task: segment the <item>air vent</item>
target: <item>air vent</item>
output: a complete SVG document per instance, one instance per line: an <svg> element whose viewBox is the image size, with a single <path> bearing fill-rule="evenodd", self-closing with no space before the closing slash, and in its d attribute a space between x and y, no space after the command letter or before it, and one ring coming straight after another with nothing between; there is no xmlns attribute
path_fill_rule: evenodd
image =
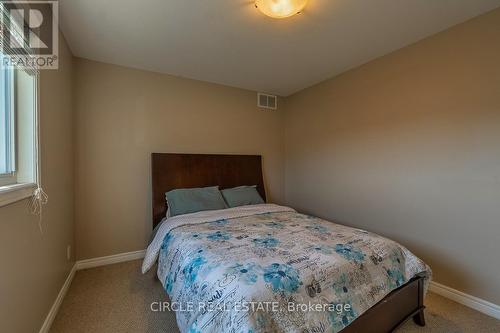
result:
<svg viewBox="0 0 500 333"><path fill-rule="evenodd" d="M278 109L277 108L277 96L273 95L270 95L262 93L258 93L257 100L258 104L257 102L258 107L263 108L274 110Z"/></svg>

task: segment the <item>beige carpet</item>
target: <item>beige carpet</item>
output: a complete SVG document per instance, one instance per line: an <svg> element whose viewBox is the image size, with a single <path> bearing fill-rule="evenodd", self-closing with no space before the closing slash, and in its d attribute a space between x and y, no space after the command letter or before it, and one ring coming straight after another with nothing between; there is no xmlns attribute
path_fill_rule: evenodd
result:
<svg viewBox="0 0 500 333"><path fill-rule="evenodd" d="M166 294L155 277L155 272L150 272L146 275L141 275L140 270L141 261L134 261L87 270L78 271L66 296L52 327L51 332L94 332L98 333L133 332L178 332L174 312L150 312L150 304L155 301L160 302L167 301ZM437 295L430 293L426 299L427 310L426 312L427 326L423 328L417 326L410 319L397 333L416 332L500 332L500 321L482 314Z"/></svg>

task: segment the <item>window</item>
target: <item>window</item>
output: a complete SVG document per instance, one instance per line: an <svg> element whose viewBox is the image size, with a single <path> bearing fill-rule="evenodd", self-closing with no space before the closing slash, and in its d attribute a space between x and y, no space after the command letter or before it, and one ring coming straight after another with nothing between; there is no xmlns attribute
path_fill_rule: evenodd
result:
<svg viewBox="0 0 500 333"><path fill-rule="evenodd" d="M15 161L15 123L14 100L13 87L14 89L14 70L11 68L5 68L0 64L0 90L1 94L0 101L1 101L0 110L0 186L16 184Z"/></svg>
<svg viewBox="0 0 500 333"><path fill-rule="evenodd" d="M20 69L6 66L0 63L0 206L25 198L31 195L37 181L37 128L36 124L37 112L36 94L37 86L37 74Z"/></svg>

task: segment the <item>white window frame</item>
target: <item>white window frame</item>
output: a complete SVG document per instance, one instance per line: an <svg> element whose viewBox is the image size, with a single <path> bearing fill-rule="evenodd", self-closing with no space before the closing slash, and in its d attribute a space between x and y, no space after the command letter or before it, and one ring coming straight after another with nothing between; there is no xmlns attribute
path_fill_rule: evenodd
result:
<svg viewBox="0 0 500 333"><path fill-rule="evenodd" d="M16 170L9 174L4 174L0 176L4 181L0 180L0 207L31 197L40 180L39 171L39 119L39 74L36 74L34 81L33 102L33 140L33 158L32 162L33 168L33 178L28 182L18 182ZM18 112L16 99L17 89L18 88L15 77L14 79L14 91L12 95L14 108L14 117L13 121L16 122ZM17 134L18 124L15 122L14 130L14 145L15 153L13 161L14 166L17 164L18 156Z"/></svg>

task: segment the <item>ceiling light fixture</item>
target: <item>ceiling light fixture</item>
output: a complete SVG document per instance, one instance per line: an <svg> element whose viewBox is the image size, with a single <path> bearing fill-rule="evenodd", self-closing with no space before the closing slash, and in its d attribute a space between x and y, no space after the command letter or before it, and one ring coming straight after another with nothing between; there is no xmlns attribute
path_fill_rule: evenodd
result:
<svg viewBox="0 0 500 333"><path fill-rule="evenodd" d="M297 14L301 12L306 5L309 0L256 0L255 5L261 12L270 17L275 18L285 18L290 17Z"/></svg>

